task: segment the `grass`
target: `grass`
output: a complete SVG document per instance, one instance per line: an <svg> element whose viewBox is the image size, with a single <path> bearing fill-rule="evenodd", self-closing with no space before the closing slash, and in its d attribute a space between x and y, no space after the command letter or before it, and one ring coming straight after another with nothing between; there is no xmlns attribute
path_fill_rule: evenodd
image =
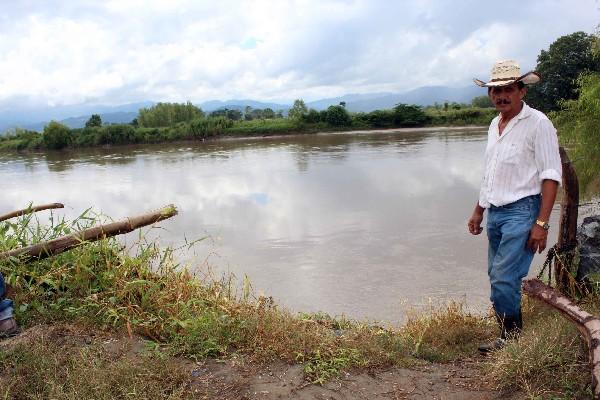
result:
<svg viewBox="0 0 600 400"><path fill-rule="evenodd" d="M0 269L12 289L20 325L27 327L73 323L102 331L141 336L167 356L196 360L208 357L244 357L250 361L265 362L276 360L302 364L308 382L324 383L348 369L411 365L420 360L447 362L473 356L479 343L497 335L497 327L492 320L467 312L461 303L451 303L425 311L409 313L405 326L397 328L376 327L364 322L332 317L326 314L295 314L279 307L270 297L254 296L247 281L242 288L230 276L218 279L197 277L190 269L176 263L171 249L162 250L141 240L134 249L124 250L115 238L91 243L49 259L27 263L14 259L0 261ZM113 383L98 387L97 398L126 398L125 393L145 393L139 397L187 398L186 382L174 368L173 385L139 386L143 376L152 377L158 373L153 361L133 362L130 372L116 373L131 361L107 359L93 348L82 353L60 348L60 343L41 338L39 343L0 351L0 377L9 389L7 397L23 392L23 398L75 398L81 393L87 394L88 373L98 375L100 380ZM522 339L492 356L487 365L489 375L500 389L520 387L533 397L547 392L577 396L588 391L589 374L586 370L585 351L572 328L552 313L532 304L525 308L526 329ZM99 223L104 219L87 210L72 222L53 217L43 224L34 213L0 225L0 251L48 239ZM30 390L23 382L31 373L33 383ZM34 359L50 363L36 367ZM596 310L596 302L590 301L589 308Z"/></svg>
<svg viewBox="0 0 600 400"><path fill-rule="evenodd" d="M522 389L530 399L576 399L591 398L591 378L588 359L587 347L574 326L554 311L539 303L526 301L524 309L525 328L519 340L510 342L506 348L493 354L489 359L485 368L488 375L498 388L507 389L518 387ZM600 304L597 298L589 297L581 305L587 310L598 315L600 311Z"/></svg>
<svg viewBox="0 0 600 400"><path fill-rule="evenodd" d="M109 351L102 340L96 340L91 343L80 343L78 339L82 334L66 330L61 328L38 330L35 335L25 335L18 344L5 351L0 351L0 397L8 399L121 399L192 398L189 382L189 373L180 364L164 359L150 352L145 352L137 357L131 357L125 350Z"/></svg>
<svg viewBox="0 0 600 400"><path fill-rule="evenodd" d="M268 135L289 133L302 131L302 127L297 123L299 122L286 118L280 118L276 119L259 119L247 121L238 121L224 131L224 135L241 136Z"/></svg>

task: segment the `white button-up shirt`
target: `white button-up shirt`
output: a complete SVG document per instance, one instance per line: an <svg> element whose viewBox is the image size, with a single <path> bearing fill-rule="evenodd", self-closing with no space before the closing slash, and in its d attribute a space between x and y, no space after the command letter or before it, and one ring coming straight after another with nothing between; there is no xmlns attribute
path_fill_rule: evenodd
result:
<svg viewBox="0 0 600 400"><path fill-rule="evenodd" d="M487 147L485 154L485 170L479 197L479 205L484 208L509 204L527 196L539 194L541 190L541 184L543 180L550 179L561 183L562 169L558 146L556 131L549 119L541 112L534 109L523 103L523 107L519 114L510 120L500 136L499 131L500 115L494 118L489 126Z"/></svg>

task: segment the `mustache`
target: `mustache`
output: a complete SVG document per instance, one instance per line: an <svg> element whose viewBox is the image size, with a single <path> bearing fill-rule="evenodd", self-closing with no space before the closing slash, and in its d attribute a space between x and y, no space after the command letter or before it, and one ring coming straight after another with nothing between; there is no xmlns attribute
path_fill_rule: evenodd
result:
<svg viewBox="0 0 600 400"><path fill-rule="evenodd" d="M507 99L500 99L498 100L497 100L495 104L498 105L507 105L512 103Z"/></svg>

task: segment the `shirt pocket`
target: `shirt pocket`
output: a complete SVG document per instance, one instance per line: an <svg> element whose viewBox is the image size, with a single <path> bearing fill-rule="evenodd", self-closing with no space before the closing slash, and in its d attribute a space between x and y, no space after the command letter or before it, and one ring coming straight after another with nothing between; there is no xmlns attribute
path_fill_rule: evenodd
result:
<svg viewBox="0 0 600 400"><path fill-rule="evenodd" d="M508 143L503 146L500 150L499 155L499 159L500 163L505 164L511 165L518 164L521 159L522 147L517 143Z"/></svg>

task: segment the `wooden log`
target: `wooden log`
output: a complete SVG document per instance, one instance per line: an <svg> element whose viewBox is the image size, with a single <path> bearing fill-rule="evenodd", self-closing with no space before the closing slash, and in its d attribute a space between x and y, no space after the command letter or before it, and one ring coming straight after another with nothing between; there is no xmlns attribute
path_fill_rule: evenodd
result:
<svg viewBox="0 0 600 400"><path fill-rule="evenodd" d="M565 294L571 285L571 279L569 272L573 265L573 252L568 251L575 248L577 244L577 226L579 199L579 185L577 176L573 166L563 147L559 148L562 165L562 185L564 194L562 196L557 249L560 256L556 258L554 265L556 287Z"/></svg>
<svg viewBox="0 0 600 400"><path fill-rule="evenodd" d="M589 355L592 377L592 389L594 394L594 398L600 400L600 318L597 317L581 309L568 298L537 279L529 279L524 281L523 285L523 289L529 296L540 300L554 308L575 325L588 344Z"/></svg>
<svg viewBox="0 0 600 400"><path fill-rule="evenodd" d="M97 227L88 228L75 233L33 245L0 253L0 259L11 257L21 257L27 259L41 259L55 255L89 242L99 240L105 238L130 232L141 227L146 226L177 215L177 211L174 205L170 205L156 211L132 217L119 221L102 225Z"/></svg>
<svg viewBox="0 0 600 400"><path fill-rule="evenodd" d="M48 204L36 206L32 206L25 209L14 211L0 216L0 221L4 221L12 218L27 214L44 210L51 209L64 208L64 205L60 203L52 203Z"/></svg>

